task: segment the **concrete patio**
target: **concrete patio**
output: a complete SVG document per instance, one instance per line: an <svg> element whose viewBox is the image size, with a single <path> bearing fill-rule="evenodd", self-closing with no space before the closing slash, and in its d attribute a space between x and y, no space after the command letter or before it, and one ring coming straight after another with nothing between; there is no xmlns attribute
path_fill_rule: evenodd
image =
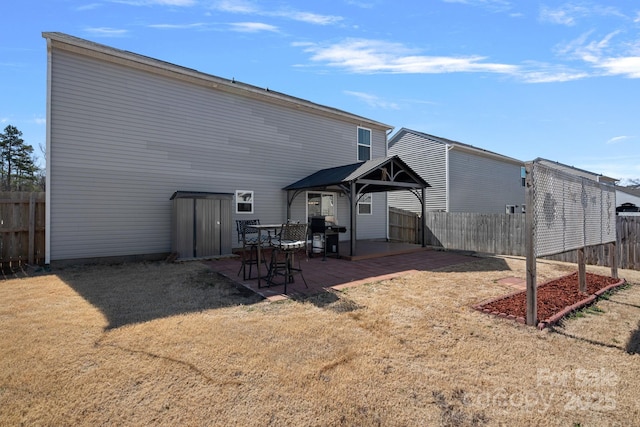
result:
<svg viewBox="0 0 640 427"><path fill-rule="evenodd" d="M284 295L284 285L275 285L268 288L265 279L261 280L261 287L258 287L256 269L253 265L252 279L243 280L242 274L238 275L241 264L240 256L204 261L212 270L250 289L268 299L273 300L285 299L294 296L309 296L331 289L337 290L349 287L397 277L420 271L430 271L448 266L473 261L477 258L457 253L428 249L417 245L379 241L369 241L357 242L357 256L353 257L348 256L349 250L349 242L340 242L340 260L330 255L324 260L322 254L315 254L311 257L301 259L301 269L308 285L307 289L299 275L295 275L295 282L287 285L287 295ZM262 274L266 276L266 267L262 267Z"/></svg>

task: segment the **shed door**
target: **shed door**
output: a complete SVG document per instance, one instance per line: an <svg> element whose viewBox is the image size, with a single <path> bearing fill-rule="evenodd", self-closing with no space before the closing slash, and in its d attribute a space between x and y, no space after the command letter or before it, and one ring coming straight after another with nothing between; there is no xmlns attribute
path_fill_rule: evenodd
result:
<svg viewBox="0 0 640 427"><path fill-rule="evenodd" d="M231 254L231 201L224 199L197 199L195 207L196 228L195 235L195 257L203 257L227 254Z"/></svg>

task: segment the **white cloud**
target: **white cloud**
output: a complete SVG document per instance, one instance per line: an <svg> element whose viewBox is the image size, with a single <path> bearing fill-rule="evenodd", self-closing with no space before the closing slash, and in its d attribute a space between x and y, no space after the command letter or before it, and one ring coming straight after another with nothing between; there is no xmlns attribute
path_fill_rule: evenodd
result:
<svg viewBox="0 0 640 427"><path fill-rule="evenodd" d="M196 4L196 0L148 0L150 1L150 3L162 5L181 6L192 6Z"/></svg>
<svg viewBox="0 0 640 427"><path fill-rule="evenodd" d="M624 136L619 136L611 138L607 141L606 140L606 144L615 144L628 139L632 138L631 136L627 136L623 135Z"/></svg>
<svg viewBox="0 0 640 427"><path fill-rule="evenodd" d="M571 5L566 5L562 7L554 9L544 6L541 8L539 17L542 22L546 22L568 26L572 26L576 24L576 18L579 14L581 17L584 13L584 10Z"/></svg>
<svg viewBox="0 0 640 427"><path fill-rule="evenodd" d="M559 7L554 8L542 6L540 10L539 17L540 21L555 24L570 26L576 25L579 19L592 16L615 16L621 18L626 18L617 8L610 6L605 6L585 4L579 4L567 3Z"/></svg>
<svg viewBox="0 0 640 427"><path fill-rule="evenodd" d="M248 14L253 13L258 13L259 11L258 7L254 6L252 2L241 0L222 0L215 3L214 8L223 12L238 13Z"/></svg>
<svg viewBox="0 0 640 427"><path fill-rule="evenodd" d="M162 29L189 29L202 28L207 26L207 24L203 23L193 23L189 24L152 24L148 25L149 28Z"/></svg>
<svg viewBox="0 0 640 427"><path fill-rule="evenodd" d="M367 104L371 107L375 108L392 109L396 110L400 107L395 103L386 101L381 99L375 95L361 92L353 91L344 91L345 94L356 97Z"/></svg>
<svg viewBox="0 0 640 427"><path fill-rule="evenodd" d="M231 23L230 25L233 31L240 32L254 33L263 31L278 32L278 28L275 26L263 23L255 22L242 22L238 23Z"/></svg>
<svg viewBox="0 0 640 427"><path fill-rule="evenodd" d="M479 56L432 56L418 55L412 50L401 44L376 40L358 39L348 39L342 42L326 46L320 45L309 45L303 50L312 54L311 59L316 62L322 62L332 67L343 68L354 73L423 73L482 72L509 74L516 74L518 67L513 65L496 63L484 62L485 57Z"/></svg>
<svg viewBox="0 0 640 427"><path fill-rule="evenodd" d="M93 10L98 8L102 6L102 4L100 3L91 3L89 4L83 5L76 8L77 11Z"/></svg>
<svg viewBox="0 0 640 427"><path fill-rule="evenodd" d="M528 83L547 83L572 81L586 78L591 76L588 72L574 69L561 65L544 63L533 61L525 61L518 71L517 77L521 80Z"/></svg>
<svg viewBox="0 0 640 427"><path fill-rule="evenodd" d="M506 0L442 0L446 3L453 3L462 4L470 6L482 7L491 9L496 10L505 10L511 8L511 2Z"/></svg>
<svg viewBox="0 0 640 427"><path fill-rule="evenodd" d="M610 75L623 75L630 78L640 78L640 59L639 55L634 57L630 57L608 58L601 61L598 66L606 71Z"/></svg>
<svg viewBox="0 0 640 427"><path fill-rule="evenodd" d="M621 75L630 78L640 78L640 51L636 43L619 44L613 45L613 39L622 32L618 31L613 31L599 40L589 41L590 32L583 34L576 39L562 46L557 47L556 53L566 56L571 59L578 59L590 64L594 68L600 71L599 75Z"/></svg>
<svg viewBox="0 0 640 427"><path fill-rule="evenodd" d="M347 4L364 9L370 9L374 7L374 3L370 1L347 0Z"/></svg>
<svg viewBox="0 0 640 427"><path fill-rule="evenodd" d="M328 25L336 23L342 20L343 18L338 16L328 15L322 15L308 12L288 11L281 11L271 14L274 16L278 16L298 21L303 22L319 25Z"/></svg>
<svg viewBox="0 0 640 427"><path fill-rule="evenodd" d="M196 5L196 0L112 0L112 2L117 3L125 4L133 6L151 6L155 5L166 6L174 6L187 7Z"/></svg>
<svg viewBox="0 0 640 427"><path fill-rule="evenodd" d="M106 27L87 27L84 31L94 36L99 37L119 37L126 36L129 31L124 29L118 29Z"/></svg>
<svg viewBox="0 0 640 427"><path fill-rule="evenodd" d="M244 14L252 14L260 16L278 17L318 25L329 25L339 22L344 19L339 16L329 15L325 15L285 8L270 10L263 9L253 2L244 0L220 0L215 3L213 8L224 12Z"/></svg>
<svg viewBox="0 0 640 427"><path fill-rule="evenodd" d="M568 72L538 71L521 72L520 79L528 83L544 83L565 82L583 79L591 76L587 72L574 72L566 71Z"/></svg>

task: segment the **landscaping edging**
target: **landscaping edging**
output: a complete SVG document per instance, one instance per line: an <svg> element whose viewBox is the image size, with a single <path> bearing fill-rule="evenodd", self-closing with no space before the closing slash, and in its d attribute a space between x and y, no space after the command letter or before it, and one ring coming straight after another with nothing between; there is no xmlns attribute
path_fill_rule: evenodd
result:
<svg viewBox="0 0 640 427"><path fill-rule="evenodd" d="M537 323L537 328L541 330L549 326L557 323L563 318L569 314L586 306L591 304L604 293L621 286L626 283L625 279L621 279L617 282L607 286L599 290L574 304L566 307L560 311L545 319ZM497 317L516 321L523 324L526 323L524 317L516 317L515 315L491 310L485 307L485 306L497 301L503 300L521 294L526 294L526 290L514 292L482 302L471 307L477 310ZM572 273L560 278L553 279L538 286L540 288L554 281L571 276L576 273Z"/></svg>

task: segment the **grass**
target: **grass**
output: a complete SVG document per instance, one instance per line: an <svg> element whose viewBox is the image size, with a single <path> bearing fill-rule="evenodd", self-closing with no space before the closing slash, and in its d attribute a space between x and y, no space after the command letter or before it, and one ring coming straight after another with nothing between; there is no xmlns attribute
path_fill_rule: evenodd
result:
<svg viewBox="0 0 640 427"><path fill-rule="evenodd" d="M0 281L0 425L346 425L633 425L640 417L639 364L640 272L621 270L619 274L634 284L598 303L603 313L565 321L562 327L543 331L473 311L470 305L514 290L496 282L503 277L525 277L525 261L507 257L484 259L433 272L425 272L304 299L268 303L222 279L197 263L175 264L152 263L67 268L49 273ZM566 274L574 266L546 261L537 263L540 282ZM607 270L589 266L589 271L607 274Z"/></svg>

